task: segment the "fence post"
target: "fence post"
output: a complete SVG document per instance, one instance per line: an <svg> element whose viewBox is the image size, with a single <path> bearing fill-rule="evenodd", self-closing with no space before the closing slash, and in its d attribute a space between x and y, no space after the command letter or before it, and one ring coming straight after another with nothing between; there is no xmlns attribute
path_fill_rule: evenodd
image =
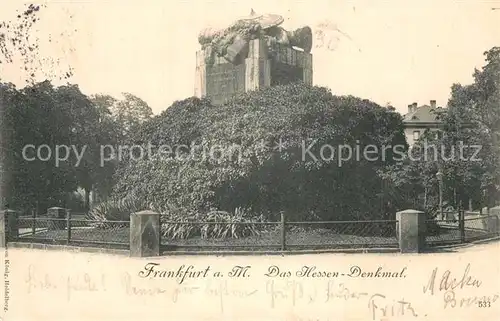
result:
<svg viewBox="0 0 500 321"><path fill-rule="evenodd" d="M71 239L71 211L72 210L68 209L66 211L66 220L67 238L67 243L69 246Z"/></svg>
<svg viewBox="0 0 500 321"><path fill-rule="evenodd" d="M0 247L7 248L7 241L14 241L18 238L19 234L18 217L18 213L13 210L5 210L0 212Z"/></svg>
<svg viewBox="0 0 500 321"><path fill-rule="evenodd" d="M36 224L37 210L34 208L32 211L32 235L34 236L36 233Z"/></svg>
<svg viewBox="0 0 500 321"><path fill-rule="evenodd" d="M500 206L496 205L498 206L493 207L490 212L495 218L497 223L496 226L496 235L499 236L500 236Z"/></svg>
<svg viewBox="0 0 500 321"><path fill-rule="evenodd" d="M402 253L418 253L423 251L425 247L426 227L426 217L425 213L420 211L409 209L410 210L401 211L396 213L396 218L398 226L397 230L399 246Z"/></svg>
<svg viewBox="0 0 500 321"><path fill-rule="evenodd" d="M500 236L500 217L497 215L493 216L495 217L496 225L496 236Z"/></svg>
<svg viewBox="0 0 500 321"><path fill-rule="evenodd" d="M160 214L149 210L146 210L130 214L130 257L143 257L160 256L160 245L159 241L161 236L160 223Z"/></svg>
<svg viewBox="0 0 500 321"><path fill-rule="evenodd" d="M284 251L286 250L286 216L284 211L283 211L279 214L281 214L281 250Z"/></svg>

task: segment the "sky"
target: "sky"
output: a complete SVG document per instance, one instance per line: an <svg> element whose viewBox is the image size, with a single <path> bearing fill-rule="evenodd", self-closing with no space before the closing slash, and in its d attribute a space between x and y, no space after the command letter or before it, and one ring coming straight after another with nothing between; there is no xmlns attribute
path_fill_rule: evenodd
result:
<svg viewBox="0 0 500 321"><path fill-rule="evenodd" d="M280 14L285 20L283 27L290 30L308 24L315 32L323 21L332 28L326 32L331 41L330 49L316 41L313 45L313 84L329 87L335 95L352 95L371 100L381 105L391 104L402 114L412 102L424 104L436 99L439 106L446 105L452 83L471 83L473 70L484 65L483 52L500 44L500 1L398 0L331 1L315 0L303 1L295 0L231 1L125 0L95 1L45 1L31 35L39 40L39 48L36 52L39 66L45 73L36 72L36 80L43 80L71 68L74 75L66 80L51 79L54 84L77 83L85 94L106 93L117 96L122 92L129 92L145 100L157 114L170 106L172 102L194 95L195 53L200 48L196 38L200 30L208 26L221 27L251 12ZM27 75L22 61L14 58L14 62L0 64L0 77L22 87ZM27 2L18 0L2 0L1 20L16 19L18 9L22 11Z"/></svg>

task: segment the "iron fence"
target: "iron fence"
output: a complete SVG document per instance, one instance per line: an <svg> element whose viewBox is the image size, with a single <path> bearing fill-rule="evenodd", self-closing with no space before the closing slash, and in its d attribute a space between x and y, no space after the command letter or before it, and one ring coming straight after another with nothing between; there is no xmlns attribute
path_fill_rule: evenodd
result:
<svg viewBox="0 0 500 321"><path fill-rule="evenodd" d="M500 234L500 218L496 215L482 215L484 216L470 217L464 219L464 237L466 241L473 241L481 239L489 238L497 236Z"/></svg>
<svg viewBox="0 0 500 321"><path fill-rule="evenodd" d="M87 246L96 246L110 248L128 248L130 236L129 227L129 221L100 221L87 219L83 219L78 216L74 218L70 215L65 218L39 217L28 217L26 216L18 218L18 236L16 241L21 242L34 242L43 243Z"/></svg>
<svg viewBox="0 0 500 321"><path fill-rule="evenodd" d="M162 214L160 222L161 226L160 247L161 251L214 251L223 250L238 251L242 250L251 251L318 250L360 248L398 248L397 220L335 221L309 221L305 222L287 221L285 215L281 215L281 220L276 222L206 221L168 221ZM22 242L43 243L130 249L130 221L105 221L88 219L86 215L67 212L66 218L57 218L44 216L21 216L17 218L18 234L15 241ZM438 245L462 243L499 236L500 226L499 216L494 215L465 215L461 213L450 213L443 219L426 219L426 243L429 248Z"/></svg>
<svg viewBox="0 0 500 321"><path fill-rule="evenodd" d="M204 222L200 221L192 222L162 221L161 249L165 251L186 250L216 250L223 249L228 250L267 251L336 249L362 247L380 247L397 248L396 220L346 221L329 221L287 222L283 214L279 222Z"/></svg>
<svg viewBox="0 0 500 321"><path fill-rule="evenodd" d="M304 222L286 222L286 242L283 246L288 249L324 249L347 248L354 248L358 247L367 248L381 247L394 248L398 248L398 243L396 231L397 220L367 220L363 221L326 221Z"/></svg>
<svg viewBox="0 0 500 321"><path fill-rule="evenodd" d="M448 216L448 219L434 219L426 221L426 243L430 246L442 245L469 242L499 236L500 226L499 216L493 215L473 215L467 216L463 214L458 213Z"/></svg>

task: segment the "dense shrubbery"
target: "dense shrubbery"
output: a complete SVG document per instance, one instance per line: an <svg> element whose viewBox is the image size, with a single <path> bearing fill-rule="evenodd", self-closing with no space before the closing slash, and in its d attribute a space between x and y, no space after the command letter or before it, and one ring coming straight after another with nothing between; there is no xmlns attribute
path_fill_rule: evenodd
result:
<svg viewBox="0 0 500 321"><path fill-rule="evenodd" d="M211 238L238 238L259 235L263 232L270 230L270 226L251 224L257 222L263 222L264 217L256 217L241 208L238 208L232 213L221 211L213 211L205 214L201 213L190 216L176 215L172 214L164 218L162 225L162 234L170 238L177 239L185 239L193 237L200 237L204 239Z"/></svg>
<svg viewBox="0 0 500 321"><path fill-rule="evenodd" d="M142 203L140 200L136 199L124 198L126 199L111 199L101 203L90 210L89 215L92 220L103 221L128 221L130 217L130 214L144 209L146 204Z"/></svg>
<svg viewBox="0 0 500 321"><path fill-rule="evenodd" d="M189 217L217 210L233 213L239 207L251 209L252 213L263 214L267 220L276 220L280 211L285 211L291 220L323 219L328 220L359 219L392 218L394 213L381 193L381 179L378 174L379 170L393 163L389 150L384 160L372 161L361 159L346 162L339 168L337 155L330 161L320 159L320 147L326 144L336 147L345 144L362 149L369 144L377 145L381 151L382 145L405 145L401 116L372 102L349 96L335 96L326 88L294 84L274 87L241 95L221 106L212 106L208 100L192 98L177 102L160 115L145 124L132 142L139 144L168 145L174 149L179 144L204 146L208 149L216 145L227 151L218 159L193 159L184 154L184 158L160 156L153 148L153 157L122 162L117 174L118 181L114 189L115 198L138 199L149 206L169 215L182 215ZM303 160L303 152L313 141L317 141L311 151L318 159L307 156ZM281 151L274 148L281 141Z"/></svg>
<svg viewBox="0 0 500 321"><path fill-rule="evenodd" d="M126 221L130 219L130 214L146 208L161 212L162 234L167 237L175 239L184 239L192 237L211 238L237 238L258 235L263 232L269 230L269 226L250 224L257 222L265 222L264 216L256 216L242 208L236 208L234 212L230 213L222 211L214 211L207 213L203 213L182 211L166 213L163 213L161 208L157 208L153 205L147 205L136 199L112 199L101 203L90 211L90 219L104 224L97 223L96 227L104 228L109 227L117 227L116 223L110 226L106 225L106 221Z"/></svg>

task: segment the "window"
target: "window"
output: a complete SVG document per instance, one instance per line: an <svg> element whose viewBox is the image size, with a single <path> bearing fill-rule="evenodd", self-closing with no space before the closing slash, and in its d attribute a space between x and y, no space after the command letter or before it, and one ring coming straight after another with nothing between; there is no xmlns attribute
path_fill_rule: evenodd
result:
<svg viewBox="0 0 500 321"><path fill-rule="evenodd" d="M439 130L437 131L436 132L436 139L438 139L438 140L442 138L443 136L441 131Z"/></svg>
<svg viewBox="0 0 500 321"><path fill-rule="evenodd" d="M417 141L419 139L420 135L420 131L414 131L413 133L413 137L414 141Z"/></svg>

